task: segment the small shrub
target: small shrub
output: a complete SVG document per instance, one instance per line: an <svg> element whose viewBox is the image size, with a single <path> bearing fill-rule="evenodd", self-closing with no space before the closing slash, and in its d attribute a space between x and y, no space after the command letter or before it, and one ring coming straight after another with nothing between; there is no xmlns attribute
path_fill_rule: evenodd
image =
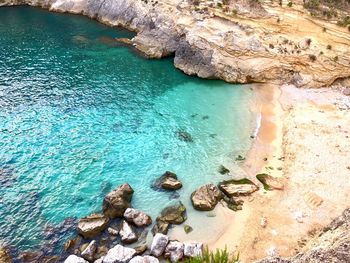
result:
<svg viewBox="0 0 350 263"><path fill-rule="evenodd" d="M332 47L329 43L329 45L327 45L327 49L330 50L332 49Z"/></svg>
<svg viewBox="0 0 350 263"><path fill-rule="evenodd" d="M337 62L339 59L338 55L337 57L336 55L333 59L334 62Z"/></svg>
<svg viewBox="0 0 350 263"><path fill-rule="evenodd" d="M287 5L288 7L292 7L293 6L293 2L289 2Z"/></svg>
<svg viewBox="0 0 350 263"><path fill-rule="evenodd" d="M309 59L313 62L317 60L317 57L315 55L311 54L309 55Z"/></svg>
<svg viewBox="0 0 350 263"><path fill-rule="evenodd" d="M238 263L239 261L239 254L233 256L229 254L226 248L223 250L217 250L214 252L208 250L208 248L205 248L201 257L189 258L182 262L187 263Z"/></svg>

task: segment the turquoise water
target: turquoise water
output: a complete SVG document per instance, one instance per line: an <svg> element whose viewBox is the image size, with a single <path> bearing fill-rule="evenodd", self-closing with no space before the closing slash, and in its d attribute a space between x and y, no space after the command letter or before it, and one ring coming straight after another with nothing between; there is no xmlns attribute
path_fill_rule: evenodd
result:
<svg viewBox="0 0 350 263"><path fill-rule="evenodd" d="M249 149L252 118L248 105L252 97L252 91L246 87L189 77L174 68L171 58L162 60L146 60L127 47L115 45L112 37L132 37L133 33L117 28L109 28L84 17L50 13L43 10L26 7L0 8L0 201L0 240L20 250L34 249L54 241L60 244L71 234L70 227L61 224L68 218L78 218L101 209L102 197L112 189L125 182L129 182L135 191L133 205L154 216L164 207L173 201L169 193L153 191L150 186L153 180L167 170L175 171L185 186L179 191L180 199L190 208L189 195L197 187L208 182L216 182L226 177L216 172L221 164L236 167L233 161L238 154L243 154ZM194 142L181 141L177 135L179 131L189 132ZM59 228L59 234L54 238L46 233L52 228Z"/></svg>

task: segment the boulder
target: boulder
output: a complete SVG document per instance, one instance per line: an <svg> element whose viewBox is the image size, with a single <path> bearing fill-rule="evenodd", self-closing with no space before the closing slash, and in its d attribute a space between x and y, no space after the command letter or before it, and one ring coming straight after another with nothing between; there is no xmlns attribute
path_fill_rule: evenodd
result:
<svg viewBox="0 0 350 263"><path fill-rule="evenodd" d="M133 190L129 184L125 183L109 193L104 198L102 207L103 209L103 213L110 218L122 217L125 211L129 206L130 208L130 204L132 197L134 191Z"/></svg>
<svg viewBox="0 0 350 263"><path fill-rule="evenodd" d="M183 258L184 254L184 244L178 241L170 241L167 246L165 250L165 257L170 258L170 261L173 262L177 262L181 260Z"/></svg>
<svg viewBox="0 0 350 263"><path fill-rule="evenodd" d="M217 187L213 184L209 184L202 186L191 194L191 198L192 202L193 205L196 210L204 211L208 211L213 210L222 197L222 194Z"/></svg>
<svg viewBox="0 0 350 263"><path fill-rule="evenodd" d="M187 219L185 213L186 215L186 209L184 205L180 202L177 203L177 204L167 207L166 208L162 210L161 214L157 219L158 221L162 221L171 224L180 224L184 222Z"/></svg>
<svg viewBox="0 0 350 263"><path fill-rule="evenodd" d="M169 240L168 236L158 233L154 236L151 246L151 254L157 257L161 256L163 253L164 252Z"/></svg>
<svg viewBox="0 0 350 263"><path fill-rule="evenodd" d="M105 257L102 257L98 258L98 259L93 262L95 263L103 263L103 258Z"/></svg>
<svg viewBox="0 0 350 263"><path fill-rule="evenodd" d="M152 218L143 212L132 208L127 208L124 213L124 218L129 222L131 222L135 224L136 226L141 227L147 226L151 224L152 222Z"/></svg>
<svg viewBox="0 0 350 263"><path fill-rule="evenodd" d="M203 250L203 244L198 242L184 242L184 255L187 257L197 257L202 256Z"/></svg>
<svg viewBox="0 0 350 263"><path fill-rule="evenodd" d="M136 234L129 224L125 221L123 219L122 226L119 233L121 237L122 242L125 243L129 244L134 242L137 241L138 238Z"/></svg>
<svg viewBox="0 0 350 263"><path fill-rule="evenodd" d="M13 262L11 257L10 256L9 252L6 248L2 247L0 247L0 262L5 263L9 263Z"/></svg>
<svg viewBox="0 0 350 263"><path fill-rule="evenodd" d="M107 217L102 214L96 213L83 218L79 220L77 228L78 233L82 235L85 238L91 238L97 235L107 227L109 220Z"/></svg>
<svg viewBox="0 0 350 263"><path fill-rule="evenodd" d="M75 255L71 255L63 262L66 263L87 263L89 262L84 259Z"/></svg>
<svg viewBox="0 0 350 263"><path fill-rule="evenodd" d="M152 256L137 256L133 258L128 262L131 263L159 263L159 260L156 258Z"/></svg>
<svg viewBox="0 0 350 263"><path fill-rule="evenodd" d="M240 180L230 180L219 183L219 188L223 193L229 197L238 196L244 196L249 195L258 190L259 189L253 182L248 179L242 179Z"/></svg>
<svg viewBox="0 0 350 263"><path fill-rule="evenodd" d="M166 234L168 233L169 225L170 227L169 223L163 221L158 218L157 217L156 223L153 227L152 230L152 234L155 235L157 233Z"/></svg>
<svg viewBox="0 0 350 263"><path fill-rule="evenodd" d="M284 189L284 185L281 181L281 179L277 178L267 174L259 174L255 176L263 185L265 190L282 190Z"/></svg>
<svg viewBox="0 0 350 263"><path fill-rule="evenodd" d="M95 240L92 240L84 250L82 251L81 256L85 259L89 261L93 261L94 257L95 257L95 253L97 249L97 245Z"/></svg>
<svg viewBox="0 0 350 263"><path fill-rule="evenodd" d="M103 259L103 263L125 263L129 262L136 253L136 252L134 249L121 246L122 245L116 245L116 246L109 250L107 254Z"/></svg>
<svg viewBox="0 0 350 263"><path fill-rule="evenodd" d="M182 186L182 184L178 179L176 174L169 171L167 171L161 176L153 183L153 187L157 189L171 190L172 191L180 189Z"/></svg>

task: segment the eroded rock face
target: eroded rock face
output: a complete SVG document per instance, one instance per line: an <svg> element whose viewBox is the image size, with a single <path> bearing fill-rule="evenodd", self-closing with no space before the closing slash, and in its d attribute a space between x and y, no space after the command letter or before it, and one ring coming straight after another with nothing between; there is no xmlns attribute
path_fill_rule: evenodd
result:
<svg viewBox="0 0 350 263"><path fill-rule="evenodd" d="M109 220L107 217L102 214L95 213L95 214L90 215L79 220L79 222L77 228L79 234L86 238L91 238L97 235L107 227Z"/></svg>
<svg viewBox="0 0 350 263"><path fill-rule="evenodd" d="M84 259L75 255L71 255L63 262L66 263L87 263L89 262Z"/></svg>
<svg viewBox="0 0 350 263"><path fill-rule="evenodd" d="M239 180L234 180L224 181L219 184L219 188L223 193L229 197L250 195L251 194L259 189L254 183L247 179L243 179Z"/></svg>
<svg viewBox="0 0 350 263"><path fill-rule="evenodd" d="M202 211L208 211L213 210L222 197L222 194L218 188L213 184L209 184L202 186L194 192L192 193L191 197L192 203L195 209Z"/></svg>
<svg viewBox="0 0 350 263"><path fill-rule="evenodd" d="M168 236L158 233L154 236L151 246L151 254L157 257L161 256L163 253L164 252L169 240Z"/></svg>
<svg viewBox="0 0 350 263"><path fill-rule="evenodd" d="M197 257L202 255L203 251L203 244L198 242L184 242L184 255L187 257Z"/></svg>
<svg viewBox="0 0 350 263"><path fill-rule="evenodd" d="M152 218L143 212L132 208L127 208L124 213L124 218L129 222L131 222L135 224L136 226L141 227L147 226L151 224L152 222Z"/></svg>
<svg viewBox="0 0 350 263"><path fill-rule="evenodd" d="M116 245L116 246L109 250L107 254L103 259L103 263L125 263L129 262L136 253L136 252L134 249L121 246L122 245Z"/></svg>
<svg viewBox="0 0 350 263"><path fill-rule="evenodd" d="M159 260L156 258L152 256L137 256L133 258L132 258L129 263L159 263Z"/></svg>
<svg viewBox="0 0 350 263"><path fill-rule="evenodd" d="M136 234L129 224L125 221L123 221L122 224L122 226L119 233L121 237L122 242L129 244L134 242L137 241L138 238Z"/></svg>
<svg viewBox="0 0 350 263"><path fill-rule="evenodd" d="M170 261L173 262L177 262L181 260L183 258L184 254L184 244L178 241L170 241L166 247L164 255L166 256L164 257L170 258Z"/></svg>
<svg viewBox="0 0 350 263"><path fill-rule="evenodd" d="M130 204L132 197L134 191L133 190L130 186L129 184L125 183L106 195L103 201L103 213L110 218L122 217L126 209L130 207Z"/></svg>

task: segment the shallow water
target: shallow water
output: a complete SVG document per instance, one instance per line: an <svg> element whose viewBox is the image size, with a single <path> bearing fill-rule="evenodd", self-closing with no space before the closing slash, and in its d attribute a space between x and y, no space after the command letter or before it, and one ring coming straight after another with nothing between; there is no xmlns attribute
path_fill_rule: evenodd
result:
<svg viewBox="0 0 350 263"><path fill-rule="evenodd" d="M191 209L189 198L191 192L199 186L208 182L216 182L226 177L217 173L220 164L239 170L233 159L239 154L243 155L249 149L253 118L248 106L252 98L252 92L249 88L217 81L202 80L187 76L174 68L172 59L148 60L138 56L127 47L115 45L112 37L132 37L133 33L117 28L112 29L80 16L56 14L28 7L0 8L0 218L0 240L20 250L37 248L49 239L45 230L59 226L68 218L78 218L101 209L102 198L108 191L127 181L135 190L133 205L154 216L164 207L174 201L169 193L153 191L150 186L153 180L167 170L175 171L185 186L178 192L182 201ZM73 232L63 225L56 239L58 246ZM187 132L193 137L193 142L182 141L178 136L178 132Z"/></svg>

